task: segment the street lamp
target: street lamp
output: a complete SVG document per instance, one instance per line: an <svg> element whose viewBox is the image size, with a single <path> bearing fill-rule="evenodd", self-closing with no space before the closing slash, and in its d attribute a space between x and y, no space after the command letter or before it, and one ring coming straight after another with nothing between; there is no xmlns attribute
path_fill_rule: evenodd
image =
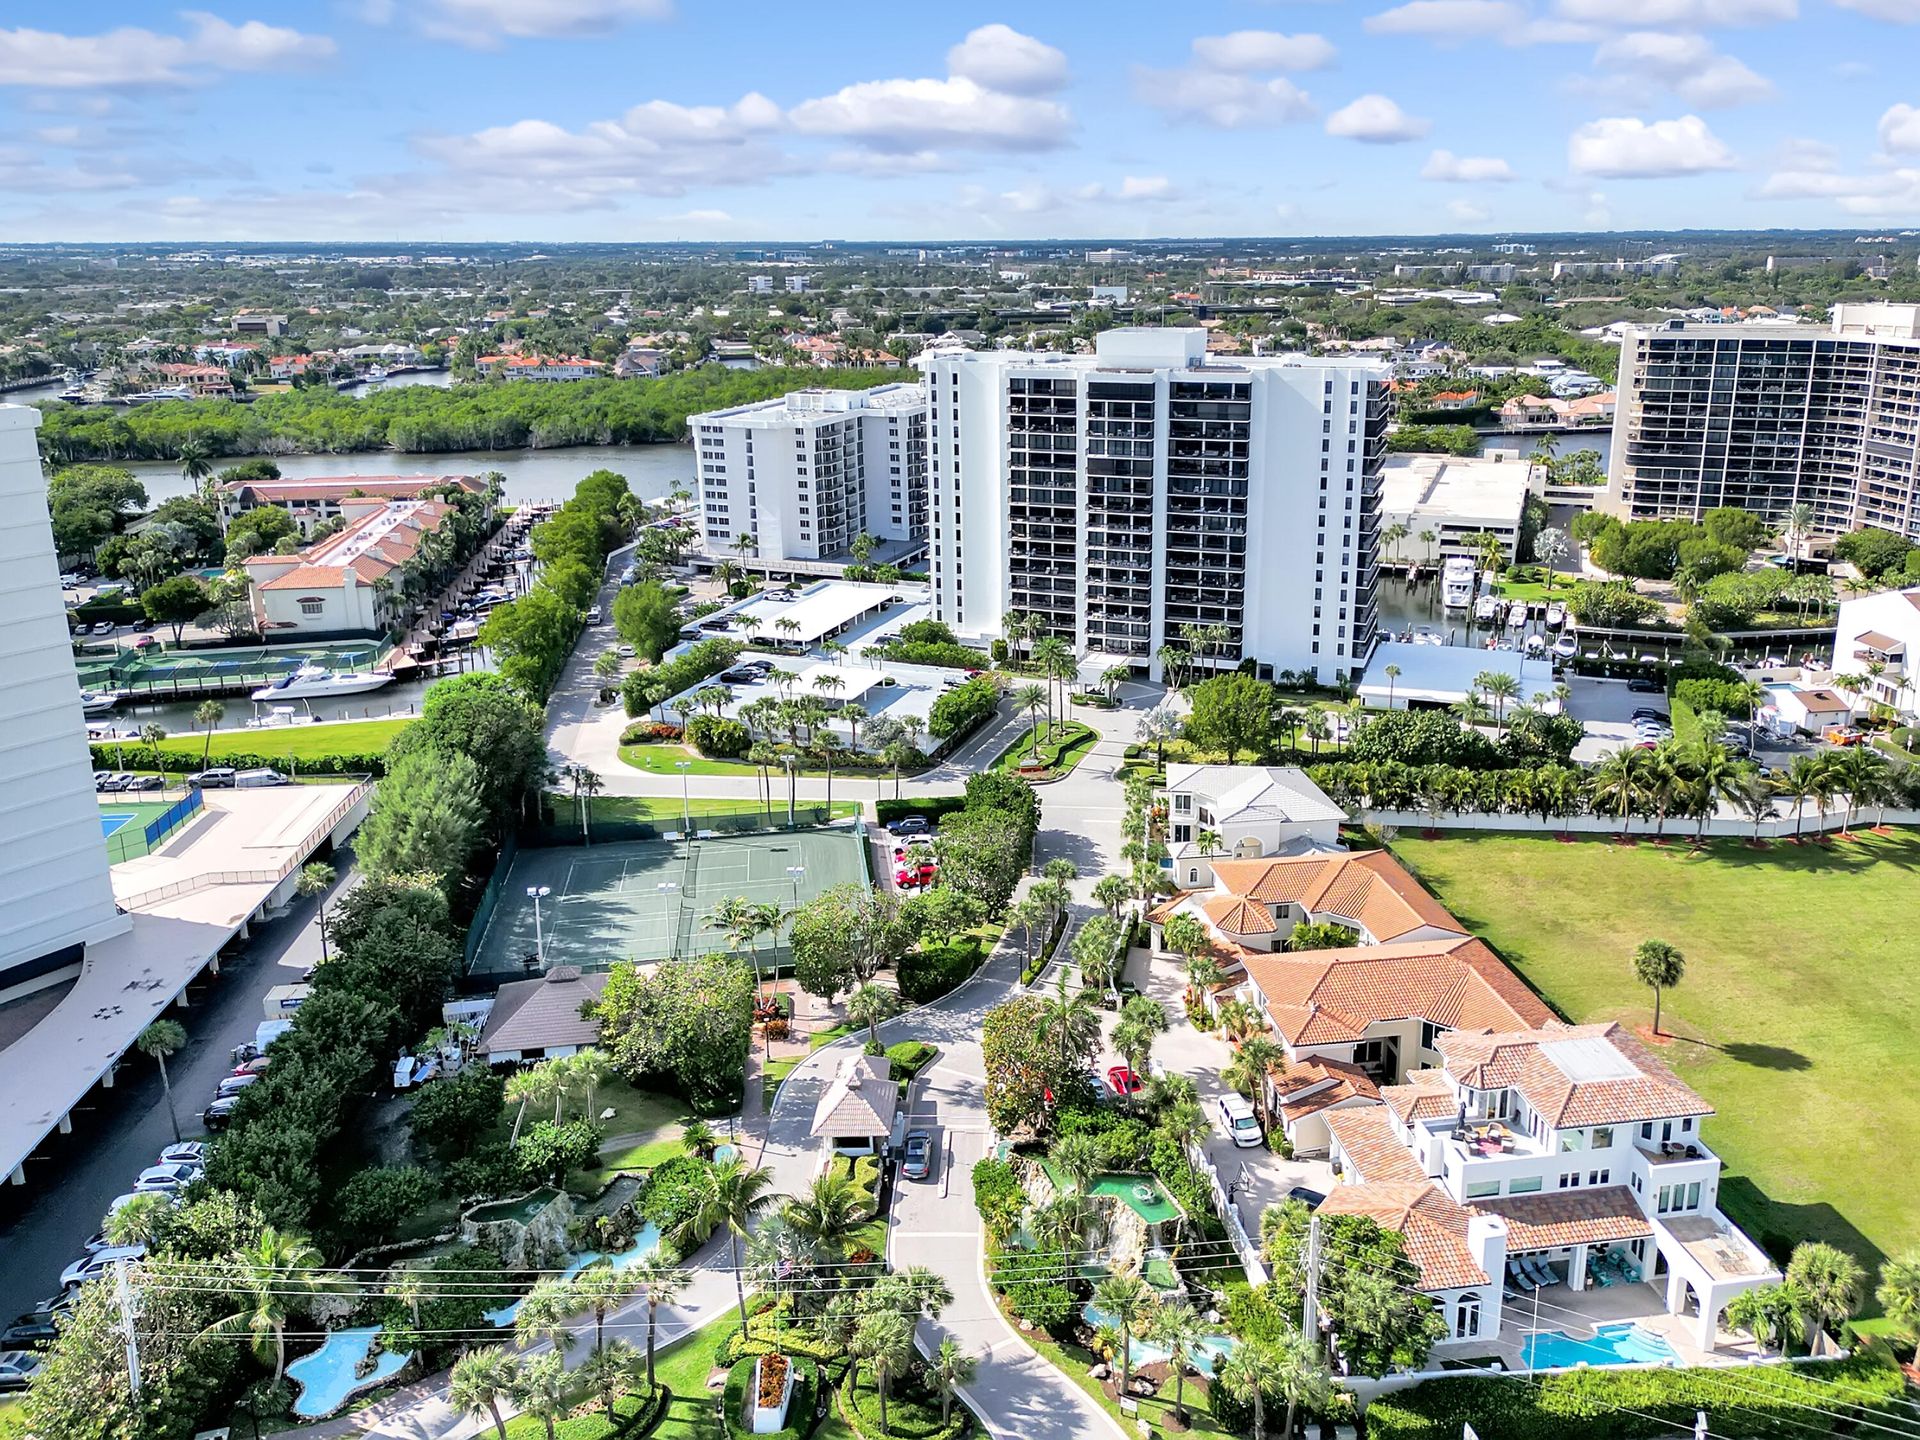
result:
<svg viewBox="0 0 1920 1440"><path fill-rule="evenodd" d="M806 872L804 867L800 865L786 866L786 872L792 883L794 908L798 910L798 886L801 878Z"/></svg>
<svg viewBox="0 0 1920 1440"><path fill-rule="evenodd" d="M551 886L527 886L526 893L534 902L536 926L536 958L544 967L544 947L541 906L541 900L551 894Z"/></svg>
<svg viewBox="0 0 1920 1440"><path fill-rule="evenodd" d="M691 766L691 761L675 761L675 768L680 771L683 785L683 829L690 834L692 829L690 818L690 803L688 785L688 773Z"/></svg>

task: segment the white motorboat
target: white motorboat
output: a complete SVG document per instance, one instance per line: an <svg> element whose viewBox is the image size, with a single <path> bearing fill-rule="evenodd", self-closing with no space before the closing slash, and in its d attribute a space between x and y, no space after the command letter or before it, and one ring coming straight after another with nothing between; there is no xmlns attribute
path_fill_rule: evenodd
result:
<svg viewBox="0 0 1920 1440"><path fill-rule="evenodd" d="M1490 595L1480 597L1474 608L1474 618L1477 623L1485 625L1496 625L1500 622L1503 612L1502 602L1496 597Z"/></svg>
<svg viewBox="0 0 1920 1440"><path fill-rule="evenodd" d="M391 682L393 678L389 672L359 671L331 671L319 666L308 665L301 667L269 685L252 692L251 699L257 703L279 702L284 700L327 698L376 690Z"/></svg>
<svg viewBox="0 0 1920 1440"><path fill-rule="evenodd" d="M1521 601L1514 601L1507 612L1507 627L1514 630L1520 630L1525 628L1528 618L1528 607L1526 603Z"/></svg>
<svg viewBox="0 0 1920 1440"><path fill-rule="evenodd" d="M1564 625L1566 618L1565 607L1557 601L1547 607L1545 618L1547 629L1557 631Z"/></svg>
<svg viewBox="0 0 1920 1440"><path fill-rule="evenodd" d="M1445 563L1442 576L1442 597L1444 607L1448 610L1466 610L1473 604L1476 585L1476 571L1472 560L1462 557L1451 557Z"/></svg>
<svg viewBox="0 0 1920 1440"><path fill-rule="evenodd" d="M1538 633L1527 635L1523 645L1524 654L1537 657L1544 654L1547 649L1547 642L1545 636Z"/></svg>
<svg viewBox="0 0 1920 1440"><path fill-rule="evenodd" d="M1445 645L1445 637L1432 627L1426 626L1419 626L1414 629L1412 636L1412 643L1418 645Z"/></svg>
<svg viewBox="0 0 1920 1440"><path fill-rule="evenodd" d="M1576 639L1572 631L1563 631L1555 640L1552 646L1552 653L1555 658L1565 660L1575 658L1578 648Z"/></svg>
<svg viewBox="0 0 1920 1440"><path fill-rule="evenodd" d="M263 716L256 716L245 723L247 729L281 728L304 724L319 723L319 717L297 710L293 705L277 704L269 707L268 713Z"/></svg>
<svg viewBox="0 0 1920 1440"><path fill-rule="evenodd" d="M81 696L83 714L87 716L98 716L110 713L117 705L122 697L118 692L83 692Z"/></svg>

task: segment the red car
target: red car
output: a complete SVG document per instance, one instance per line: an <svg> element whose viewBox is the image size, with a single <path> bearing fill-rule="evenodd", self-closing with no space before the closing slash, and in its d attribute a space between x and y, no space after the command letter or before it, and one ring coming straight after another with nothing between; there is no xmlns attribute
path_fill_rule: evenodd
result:
<svg viewBox="0 0 1920 1440"><path fill-rule="evenodd" d="M931 863L923 863L916 868L904 866L896 871L896 885L902 889L923 887L931 883L937 871L937 867Z"/></svg>
<svg viewBox="0 0 1920 1440"><path fill-rule="evenodd" d="M1117 1096L1125 1098L1138 1093L1143 1087L1141 1080L1129 1066L1122 1064L1110 1067L1106 1073L1107 1083Z"/></svg>

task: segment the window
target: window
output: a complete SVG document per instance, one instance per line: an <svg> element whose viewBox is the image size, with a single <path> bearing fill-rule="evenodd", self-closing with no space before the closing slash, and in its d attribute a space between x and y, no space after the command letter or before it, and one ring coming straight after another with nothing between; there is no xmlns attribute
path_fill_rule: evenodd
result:
<svg viewBox="0 0 1920 1440"><path fill-rule="evenodd" d="M1559 1135L1559 1142L1558 1149L1560 1153L1566 1153L1578 1151L1585 1148L1586 1136L1585 1131L1561 1131Z"/></svg>
<svg viewBox="0 0 1920 1440"><path fill-rule="evenodd" d="M1458 1302L1454 1332L1455 1338L1470 1338L1477 1335L1481 1319L1481 1300L1477 1294L1469 1293L1462 1296Z"/></svg>
<svg viewBox="0 0 1920 1440"><path fill-rule="evenodd" d="M1610 1169L1599 1169L1588 1172L1587 1181L1588 1186L1603 1186L1610 1184Z"/></svg>
<svg viewBox="0 0 1920 1440"><path fill-rule="evenodd" d="M1497 1180L1470 1182L1466 1185L1465 1194L1467 1199L1485 1198L1499 1195L1501 1191L1501 1183Z"/></svg>
<svg viewBox="0 0 1920 1440"><path fill-rule="evenodd" d="M302 599L298 602L303 616L308 617L319 617L323 612L325 607L323 599Z"/></svg>
<svg viewBox="0 0 1920 1440"><path fill-rule="evenodd" d="M1542 1177L1536 1176L1516 1177L1509 1181L1507 1193L1511 1195L1536 1193L1542 1190L1544 1182Z"/></svg>
<svg viewBox="0 0 1920 1440"><path fill-rule="evenodd" d="M1189 794L1177 793L1173 796L1172 803L1173 813L1177 815L1186 815L1192 812L1193 797Z"/></svg>
<svg viewBox="0 0 1920 1440"><path fill-rule="evenodd" d="M1597 1150L1609 1149L1613 1146L1614 1132L1614 1126L1596 1126L1591 1133L1591 1148Z"/></svg>

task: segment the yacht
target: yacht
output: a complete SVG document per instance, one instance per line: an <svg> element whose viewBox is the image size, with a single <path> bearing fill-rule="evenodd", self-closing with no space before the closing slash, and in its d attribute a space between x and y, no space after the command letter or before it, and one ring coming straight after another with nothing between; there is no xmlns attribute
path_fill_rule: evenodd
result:
<svg viewBox="0 0 1920 1440"><path fill-rule="evenodd" d="M1548 605L1545 616L1545 622L1548 629L1557 631L1564 625L1566 618L1565 607L1557 601Z"/></svg>
<svg viewBox="0 0 1920 1440"><path fill-rule="evenodd" d="M246 722L246 729L280 728L303 724L319 723L319 718L309 712L303 713L291 705L277 704L270 706L266 715L254 717Z"/></svg>
<svg viewBox="0 0 1920 1440"><path fill-rule="evenodd" d="M1507 616L1507 624L1510 629L1520 630L1525 628L1528 618L1528 605L1522 601L1514 601L1509 609Z"/></svg>
<svg viewBox="0 0 1920 1440"><path fill-rule="evenodd" d="M389 672L359 671L330 671L320 666L308 665L299 668L269 685L252 692L251 698L255 703L276 702L295 699L326 698L375 690L391 682L393 677Z"/></svg>
<svg viewBox="0 0 1920 1440"><path fill-rule="evenodd" d="M84 716L98 716L110 713L117 705L122 697L118 692L83 692L81 700Z"/></svg>
<svg viewBox="0 0 1920 1440"><path fill-rule="evenodd" d="M1500 622L1503 612L1502 602L1496 596L1488 595L1478 598L1474 608L1474 618L1477 623L1490 626L1496 625Z"/></svg>
<svg viewBox="0 0 1920 1440"><path fill-rule="evenodd" d="M1412 632L1412 643L1419 645L1445 645L1445 637L1431 626L1417 626Z"/></svg>
<svg viewBox="0 0 1920 1440"><path fill-rule="evenodd" d="M1555 640L1551 648L1552 654L1556 659L1566 660L1576 657L1578 646L1572 631L1563 631Z"/></svg>
<svg viewBox="0 0 1920 1440"><path fill-rule="evenodd" d="M1444 607L1448 610L1466 610L1473 604L1476 585L1476 571L1472 560L1462 557L1451 557L1445 563L1442 578L1442 595Z"/></svg>

